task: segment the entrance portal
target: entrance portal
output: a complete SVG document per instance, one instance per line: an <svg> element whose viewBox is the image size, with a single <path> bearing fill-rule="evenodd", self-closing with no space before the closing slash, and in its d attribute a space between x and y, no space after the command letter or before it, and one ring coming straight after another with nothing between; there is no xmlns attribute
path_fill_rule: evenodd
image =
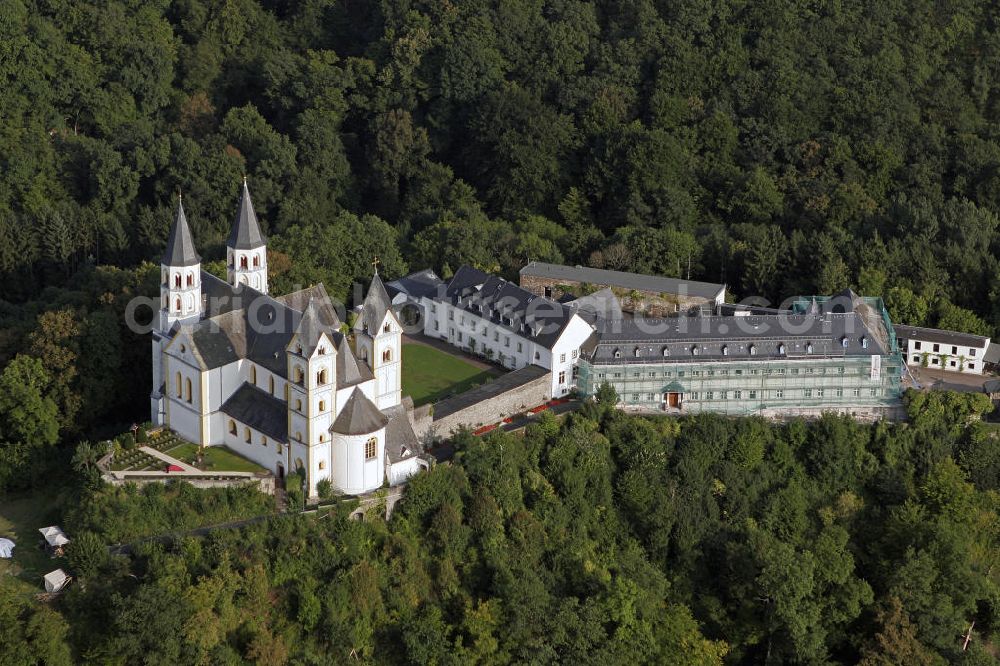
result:
<svg viewBox="0 0 1000 666"><path fill-rule="evenodd" d="M278 463L277 466L277 475L279 480L283 480L285 476L285 472L284 467L282 463Z"/></svg>
<svg viewBox="0 0 1000 666"><path fill-rule="evenodd" d="M680 407L682 395L680 392L667 392L664 397L667 407L671 409L677 409Z"/></svg>

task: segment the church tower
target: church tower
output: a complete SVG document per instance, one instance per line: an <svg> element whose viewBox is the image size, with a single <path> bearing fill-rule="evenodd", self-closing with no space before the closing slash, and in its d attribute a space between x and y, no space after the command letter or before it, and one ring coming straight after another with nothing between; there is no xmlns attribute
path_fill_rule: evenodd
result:
<svg viewBox="0 0 1000 666"><path fill-rule="evenodd" d="M401 343L402 327L391 306L391 300L381 279L377 272L377 258L376 267L372 281L360 313L354 325L357 355L371 368L375 378L375 404L380 410L399 405L401 401Z"/></svg>
<svg viewBox="0 0 1000 666"><path fill-rule="evenodd" d="M164 398L163 349L170 340L170 332L175 323L187 324L198 322L203 312L201 288L201 275L200 258L196 250L179 195L177 213L169 234L167 245L161 261L161 304L157 324L152 332L153 389L151 395L151 421L158 426L164 422Z"/></svg>
<svg viewBox="0 0 1000 666"><path fill-rule="evenodd" d="M202 314L201 281L200 257L197 253L184 211L181 199L179 195L177 213L169 235L166 249L161 262L161 305L159 330L164 333L168 332L175 322L189 323L196 322Z"/></svg>
<svg viewBox="0 0 1000 666"><path fill-rule="evenodd" d="M227 243L227 274L229 283L235 286L245 284L256 290L268 294L266 242L262 234L254 211L245 176L237 215Z"/></svg>

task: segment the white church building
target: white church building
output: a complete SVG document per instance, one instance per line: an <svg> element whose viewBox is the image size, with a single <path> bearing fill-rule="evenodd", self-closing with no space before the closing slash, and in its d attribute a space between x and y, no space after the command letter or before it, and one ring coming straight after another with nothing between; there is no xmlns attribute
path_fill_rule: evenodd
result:
<svg viewBox="0 0 1000 666"><path fill-rule="evenodd" d="M362 494L388 484L397 485L428 465L412 426L412 403L401 396L401 327L377 270L353 330L353 345L322 284L282 296L269 295L266 247L245 181L238 213L227 243L227 278L226 282L203 270L180 200L161 265L161 299L159 317L152 334L152 421L197 444L207 446L224 445L281 477L300 469L305 472L308 494L315 497L319 481L329 479L334 489L345 494Z"/></svg>

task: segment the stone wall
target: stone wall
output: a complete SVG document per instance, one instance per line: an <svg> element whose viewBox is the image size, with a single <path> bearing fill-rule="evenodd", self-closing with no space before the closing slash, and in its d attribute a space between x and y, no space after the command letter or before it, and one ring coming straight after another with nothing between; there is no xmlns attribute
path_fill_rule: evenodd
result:
<svg viewBox="0 0 1000 666"><path fill-rule="evenodd" d="M567 293L577 297L584 296L599 290L610 287L620 301L623 310L630 312L640 312L653 317L669 316L678 312L686 312L706 306L712 306L713 301L704 297L682 296L670 293L630 290L603 284L589 283L585 284L577 281L542 277L520 274L520 286L536 295L545 296L545 288L551 289L550 297L556 299Z"/></svg>
<svg viewBox="0 0 1000 666"><path fill-rule="evenodd" d="M227 487L248 484L255 484L262 493L273 495L275 491L275 477L270 474L260 474L248 472L172 472L168 473L153 471L108 471L101 476L105 482L117 486L131 483L141 486L151 483L165 483L173 480L186 482L197 488Z"/></svg>
<svg viewBox="0 0 1000 666"><path fill-rule="evenodd" d="M473 428L500 422L504 418L542 404L551 399L551 376L546 372L498 394L490 395L463 408L440 417L434 415L429 431L436 436L445 437L462 426ZM472 392L480 390L472 388Z"/></svg>

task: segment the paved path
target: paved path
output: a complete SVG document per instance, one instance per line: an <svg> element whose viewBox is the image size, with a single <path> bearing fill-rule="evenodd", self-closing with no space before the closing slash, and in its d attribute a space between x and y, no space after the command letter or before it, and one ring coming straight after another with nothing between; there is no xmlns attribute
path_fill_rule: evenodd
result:
<svg viewBox="0 0 1000 666"><path fill-rule="evenodd" d="M186 472L191 472L200 473L203 471L199 469L170 456L148 446L141 446L140 450L147 454L160 460L167 464L179 466Z"/></svg>
<svg viewBox="0 0 1000 666"><path fill-rule="evenodd" d="M939 382L950 384L958 384L982 389L984 381L994 378L987 375L977 375L973 373L962 373L943 370L935 368L926 368L909 365L910 371L923 388L933 388Z"/></svg>

